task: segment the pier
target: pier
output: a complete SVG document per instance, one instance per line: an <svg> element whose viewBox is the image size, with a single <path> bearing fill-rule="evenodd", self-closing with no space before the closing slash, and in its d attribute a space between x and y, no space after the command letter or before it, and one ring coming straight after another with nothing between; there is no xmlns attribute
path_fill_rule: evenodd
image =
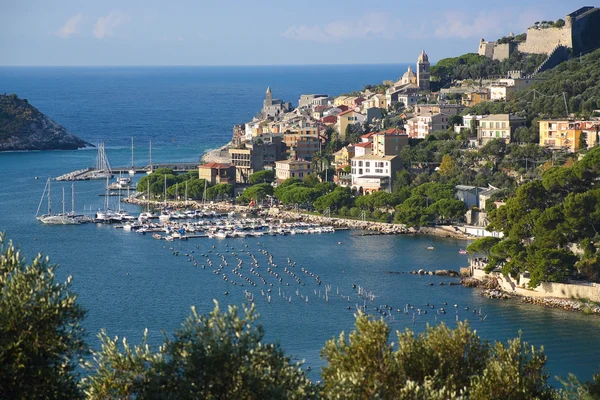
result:
<svg viewBox="0 0 600 400"><path fill-rule="evenodd" d="M171 169L176 173L184 173L198 169L197 168L200 163L165 163L163 164L155 164L143 166L127 167L120 167L112 168L107 172L102 171L92 167L78 170L67 173L55 178L56 181L74 181L98 179L106 179L106 175L120 175L127 176L130 170L134 170L136 174L141 173L147 173L154 170L162 168L167 168Z"/></svg>

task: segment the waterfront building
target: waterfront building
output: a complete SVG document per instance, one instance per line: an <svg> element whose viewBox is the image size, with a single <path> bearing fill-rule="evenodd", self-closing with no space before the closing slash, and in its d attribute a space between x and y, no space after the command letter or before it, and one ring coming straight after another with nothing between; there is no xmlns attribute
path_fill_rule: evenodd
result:
<svg viewBox="0 0 600 400"><path fill-rule="evenodd" d="M223 184L234 184L236 181L236 169L234 165L223 163L211 162L206 164L200 165L198 166L199 174L199 179L205 179L210 185Z"/></svg>
<svg viewBox="0 0 600 400"><path fill-rule="evenodd" d="M289 178L295 178L303 180L312 172L311 167L311 163L305 160L297 159L290 159L288 160L277 161L275 164L275 172L276 180L280 182L285 180Z"/></svg>
<svg viewBox="0 0 600 400"><path fill-rule="evenodd" d="M539 145L548 148L566 150L572 152L576 152L580 150L580 144L581 138L583 135L587 149L596 146L598 142L598 135L600 127L600 121L580 121L564 119L555 119L551 120L539 120Z"/></svg>
<svg viewBox="0 0 600 400"><path fill-rule="evenodd" d="M468 209L477 208L485 211L486 205L486 201L490 199L491 195L501 190L492 186L488 187L480 187L465 185L458 185L454 187L456 191L455 195L457 199L462 201Z"/></svg>
<svg viewBox="0 0 600 400"><path fill-rule="evenodd" d="M248 185L250 176L255 172L263 170L267 167L272 167L276 161L283 157L282 146L282 139L280 135L267 135L269 136L260 137L252 141L245 143L243 147L239 148L230 148L229 153L232 165L235 166L236 177L235 182Z"/></svg>
<svg viewBox="0 0 600 400"><path fill-rule="evenodd" d="M346 130L349 125L353 125L360 124L364 123L366 119L366 115L362 113L356 111L352 109L348 110L338 115L337 130L341 139L345 139Z"/></svg>
<svg viewBox="0 0 600 400"><path fill-rule="evenodd" d="M493 114L484 116L481 118L477 136L478 144L482 146L493 139L504 139L507 144L511 142L512 136L517 128L526 126L526 118L511 114Z"/></svg>
<svg viewBox="0 0 600 400"><path fill-rule="evenodd" d="M351 182L352 188L361 194L369 194L374 192L383 190L387 191L391 191L393 180L395 173L401 169L402 165L400 158L397 156L371 155L355 156L351 161Z"/></svg>

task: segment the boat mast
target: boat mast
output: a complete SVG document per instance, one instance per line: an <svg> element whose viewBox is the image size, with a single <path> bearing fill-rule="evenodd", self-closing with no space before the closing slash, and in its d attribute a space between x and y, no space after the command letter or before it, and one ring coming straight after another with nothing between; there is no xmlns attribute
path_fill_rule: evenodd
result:
<svg viewBox="0 0 600 400"><path fill-rule="evenodd" d="M51 180L52 179L48 178L48 215L51 215Z"/></svg>
<svg viewBox="0 0 600 400"><path fill-rule="evenodd" d="M65 213L65 191L63 186L62 191L62 214L64 217Z"/></svg>
<svg viewBox="0 0 600 400"><path fill-rule="evenodd" d="M188 182L186 179L185 194L185 204L187 207L188 203Z"/></svg>
<svg viewBox="0 0 600 400"><path fill-rule="evenodd" d="M133 171L134 169L134 139L132 136L131 141L131 165Z"/></svg>
<svg viewBox="0 0 600 400"><path fill-rule="evenodd" d="M107 175L106 180L105 198L105 213L108 209L109 199L109 178Z"/></svg>
<svg viewBox="0 0 600 400"><path fill-rule="evenodd" d="M165 209L167 206L167 198L166 183L167 179L165 174L164 176L164 203Z"/></svg>
<svg viewBox="0 0 600 400"><path fill-rule="evenodd" d="M149 172L151 173L153 172L152 157L152 141L150 138L149 155L149 164L150 162L149 168Z"/></svg>
<svg viewBox="0 0 600 400"><path fill-rule="evenodd" d="M75 214L75 209L74 192L74 182L72 182L72 213L74 217Z"/></svg>
<svg viewBox="0 0 600 400"><path fill-rule="evenodd" d="M150 198L150 183L148 178L147 183L147 212L149 212Z"/></svg>
<svg viewBox="0 0 600 400"><path fill-rule="evenodd" d="M203 194L203 206L204 208L206 204L206 200L207 184L207 180L205 180L205 182Z"/></svg>
<svg viewBox="0 0 600 400"><path fill-rule="evenodd" d="M44 197L46 194L46 193L48 186L49 178L44 188L44 190L40 200L36 214L36 218L39 215L40 209L43 202Z"/></svg>

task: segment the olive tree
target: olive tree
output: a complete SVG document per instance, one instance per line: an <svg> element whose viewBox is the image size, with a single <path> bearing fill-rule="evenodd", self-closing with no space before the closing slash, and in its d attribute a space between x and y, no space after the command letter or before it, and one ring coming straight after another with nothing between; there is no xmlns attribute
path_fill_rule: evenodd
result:
<svg viewBox="0 0 600 400"><path fill-rule="evenodd" d="M28 264L19 250L0 233L0 398L6 399L63 398L75 399L82 397L78 387L78 377L74 370L85 350L84 331L80 324L86 311L76 302L77 296L71 290L71 276L64 282L58 282L55 275L57 266L50 263L48 258L39 254Z"/></svg>

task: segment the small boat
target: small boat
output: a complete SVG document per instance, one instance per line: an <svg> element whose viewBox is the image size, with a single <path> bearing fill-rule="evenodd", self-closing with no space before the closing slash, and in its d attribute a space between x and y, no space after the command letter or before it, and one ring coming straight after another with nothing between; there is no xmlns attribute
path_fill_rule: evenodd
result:
<svg viewBox="0 0 600 400"><path fill-rule="evenodd" d="M429 246L428 248L427 246L427 250L434 250L434 247L433 246Z"/></svg>
<svg viewBox="0 0 600 400"><path fill-rule="evenodd" d="M161 240L162 238L160 234L156 233L155 232L152 236L153 238L157 240Z"/></svg>
<svg viewBox="0 0 600 400"><path fill-rule="evenodd" d="M462 249L459 249L458 253L461 254L468 254L467 251L467 250L460 248Z"/></svg>

